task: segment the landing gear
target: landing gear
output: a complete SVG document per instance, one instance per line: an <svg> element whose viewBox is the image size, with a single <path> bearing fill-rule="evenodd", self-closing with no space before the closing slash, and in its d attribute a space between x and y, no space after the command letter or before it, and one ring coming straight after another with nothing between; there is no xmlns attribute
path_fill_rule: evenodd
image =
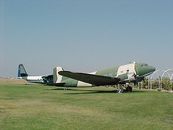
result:
<svg viewBox="0 0 173 130"><path fill-rule="evenodd" d="M129 84L126 88L126 92L132 92L132 88Z"/></svg>
<svg viewBox="0 0 173 130"><path fill-rule="evenodd" d="M128 84L124 85L123 87L123 85L119 86L119 88L117 92L120 93L132 92L132 87Z"/></svg>
<svg viewBox="0 0 173 130"><path fill-rule="evenodd" d="M118 91L118 93L123 93L124 91L123 87L122 89L121 87Z"/></svg>
<svg viewBox="0 0 173 130"><path fill-rule="evenodd" d="M125 91L125 90L123 86L124 85L119 85L118 88L117 93L124 93Z"/></svg>

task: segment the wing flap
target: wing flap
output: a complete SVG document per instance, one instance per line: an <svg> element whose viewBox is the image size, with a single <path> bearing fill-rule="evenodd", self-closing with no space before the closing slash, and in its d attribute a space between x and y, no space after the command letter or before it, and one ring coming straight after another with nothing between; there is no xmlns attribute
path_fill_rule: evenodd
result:
<svg viewBox="0 0 173 130"><path fill-rule="evenodd" d="M83 73L79 73L67 71L60 71L59 74L63 76L71 78L77 80L87 83L98 86L103 85L112 85L119 84L117 83L121 80L119 78L115 78L111 77L98 75Z"/></svg>

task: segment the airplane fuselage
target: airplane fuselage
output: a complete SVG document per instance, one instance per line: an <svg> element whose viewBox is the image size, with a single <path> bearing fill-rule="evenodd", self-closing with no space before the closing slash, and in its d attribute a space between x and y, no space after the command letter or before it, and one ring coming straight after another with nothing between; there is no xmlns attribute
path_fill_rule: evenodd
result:
<svg viewBox="0 0 173 130"><path fill-rule="evenodd" d="M123 65L116 67L114 67L98 71L96 71L88 74L90 74L104 76L115 78L121 79L119 80L121 81L116 84L123 84L132 82L134 83L139 82L144 79L144 77L149 75L155 71L155 68L146 64L131 63L129 64ZM65 83L62 85L71 87L80 86L93 86L93 84L88 83L73 79L73 78L66 77L62 75L60 79L60 75L58 75L60 80L59 79L58 83ZM58 80L58 77L57 78Z"/></svg>
<svg viewBox="0 0 173 130"><path fill-rule="evenodd" d="M44 83L42 76L25 76L27 77L23 77L23 79L31 83Z"/></svg>

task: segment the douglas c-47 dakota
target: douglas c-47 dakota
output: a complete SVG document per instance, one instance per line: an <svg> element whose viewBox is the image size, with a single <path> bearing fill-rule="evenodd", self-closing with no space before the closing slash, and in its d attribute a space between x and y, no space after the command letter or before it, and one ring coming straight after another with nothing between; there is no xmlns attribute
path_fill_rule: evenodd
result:
<svg viewBox="0 0 173 130"><path fill-rule="evenodd" d="M132 87L128 84L131 83L137 84L137 83L142 81L147 76L151 74L155 71L155 68L144 63L138 63L134 62L128 64L115 67L109 68L103 70L97 71L90 73L83 73L67 71L64 71L62 67L57 67L53 69L53 75L43 76L28 76L27 72L22 64L19 65L18 70L18 77L19 77L26 80L30 82L42 83L50 85L61 86L68 87L87 86L109 86L118 85L123 86L124 84L125 89L125 91L130 92L132 91ZM121 86L119 92L123 92L124 90Z"/></svg>

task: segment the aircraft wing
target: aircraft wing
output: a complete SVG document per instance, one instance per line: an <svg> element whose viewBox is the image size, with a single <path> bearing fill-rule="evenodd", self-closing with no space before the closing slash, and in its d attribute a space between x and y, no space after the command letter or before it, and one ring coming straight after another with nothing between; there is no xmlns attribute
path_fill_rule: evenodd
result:
<svg viewBox="0 0 173 130"><path fill-rule="evenodd" d="M113 85L118 84L120 80L119 78L115 78L111 77L98 75L83 73L79 73L67 71L60 71L59 74L63 76L71 78L77 80L87 83L98 86L105 85Z"/></svg>

